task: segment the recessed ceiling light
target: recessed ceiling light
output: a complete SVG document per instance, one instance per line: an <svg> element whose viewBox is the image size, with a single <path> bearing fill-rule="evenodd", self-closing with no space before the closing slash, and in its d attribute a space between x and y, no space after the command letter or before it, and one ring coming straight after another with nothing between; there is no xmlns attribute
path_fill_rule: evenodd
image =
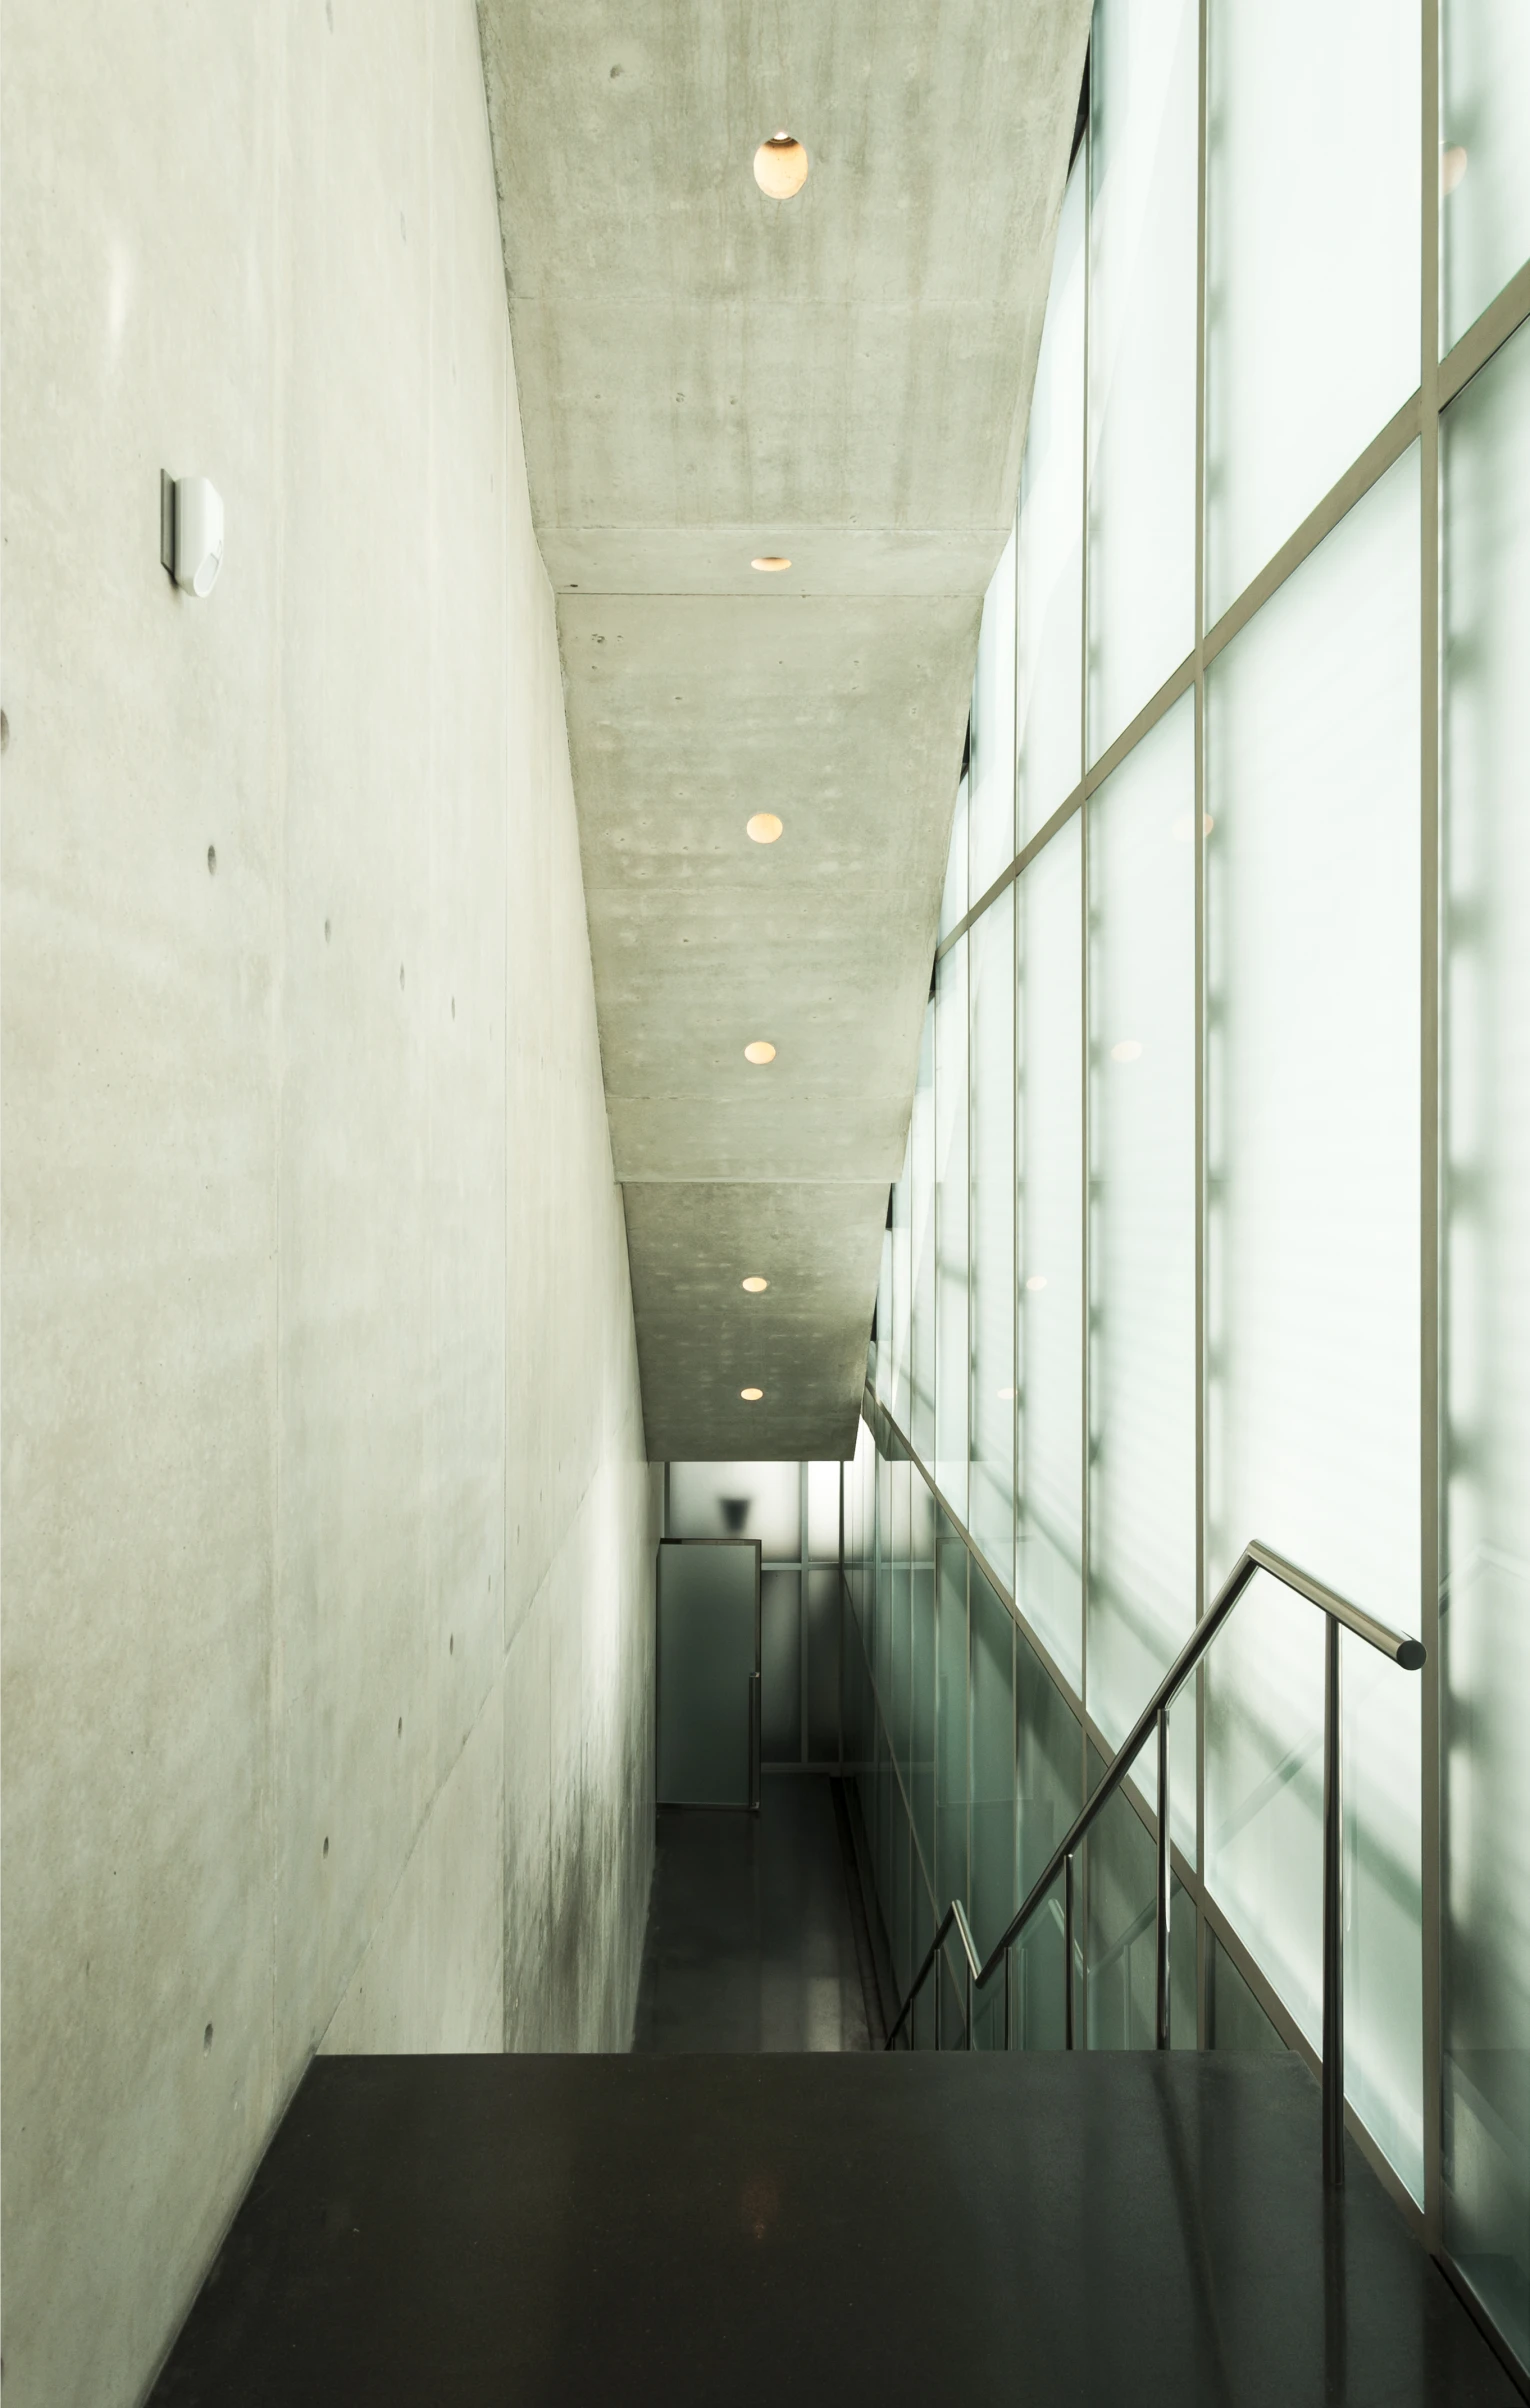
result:
<svg viewBox="0 0 1530 2408"><path fill-rule="evenodd" d="M1144 1050L1141 1041L1127 1039L1119 1042L1110 1048L1111 1059L1121 1063L1130 1063L1140 1058Z"/></svg>
<svg viewBox="0 0 1530 2408"><path fill-rule="evenodd" d="M755 154L753 165L756 183L766 196L780 200L790 199L801 189L809 170L808 154L802 144L783 128L761 143Z"/></svg>
<svg viewBox="0 0 1530 2408"><path fill-rule="evenodd" d="M1047 1285L1046 1276L1037 1274L1027 1278L1025 1284L1028 1291L1037 1292L1045 1289Z"/></svg>
<svg viewBox="0 0 1530 2408"><path fill-rule="evenodd" d="M747 1044L744 1050L745 1057L751 1064L762 1065L770 1063L776 1057L776 1049L771 1042L763 1040L756 1040Z"/></svg>
<svg viewBox="0 0 1530 2408"><path fill-rule="evenodd" d="M751 1402L762 1401L764 1391L757 1387L745 1387L740 1392L742 1401Z"/></svg>
<svg viewBox="0 0 1530 2408"><path fill-rule="evenodd" d="M792 565L790 558L783 556L764 555L754 557L751 562L752 569L761 572L781 572L789 569Z"/></svg>
<svg viewBox="0 0 1530 2408"><path fill-rule="evenodd" d="M1461 145L1442 146L1441 159L1441 192L1448 196L1460 185L1467 171L1468 161L1468 151Z"/></svg>
<svg viewBox="0 0 1530 2408"><path fill-rule="evenodd" d="M763 1276L753 1275L743 1279L742 1286L745 1291L751 1294L760 1294L767 1290L768 1282Z"/></svg>
<svg viewBox="0 0 1530 2408"><path fill-rule="evenodd" d="M776 814L762 811L750 817L746 824L746 831L750 838L758 844L769 844L777 841L783 832L783 822Z"/></svg>

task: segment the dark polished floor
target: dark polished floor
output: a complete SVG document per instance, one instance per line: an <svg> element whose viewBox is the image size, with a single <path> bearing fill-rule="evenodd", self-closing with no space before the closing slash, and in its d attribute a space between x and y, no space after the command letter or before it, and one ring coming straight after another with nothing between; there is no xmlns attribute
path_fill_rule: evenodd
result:
<svg viewBox="0 0 1530 2408"><path fill-rule="evenodd" d="M153 2398L159 2408L577 2408L608 2401L679 2408L1007 2400L1053 2408L1513 2408L1518 2397L1442 2279L1353 2151L1347 2190L1325 2201L1319 2173L1319 2093L1296 2055L893 2055L840 2054L317 2059L295 2098Z"/></svg>
<svg viewBox="0 0 1530 2408"><path fill-rule="evenodd" d="M841 1830L828 1776L764 1768L759 1815L685 1808L659 1808L655 1867L633 2047L645 2053L867 2050L870 2043L863 1940L858 1944Z"/></svg>

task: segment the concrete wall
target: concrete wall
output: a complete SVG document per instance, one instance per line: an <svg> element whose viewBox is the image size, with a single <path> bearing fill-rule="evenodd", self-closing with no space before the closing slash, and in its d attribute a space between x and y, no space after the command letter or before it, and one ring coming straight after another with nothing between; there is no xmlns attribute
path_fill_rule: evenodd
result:
<svg viewBox="0 0 1530 2408"><path fill-rule="evenodd" d="M116 2408L144 2389L308 2055L316 2048L623 2046L631 2026L650 1854L651 1569L657 1499L645 1459L619 1192L611 1178L552 605L530 528L473 0L137 0L60 14L52 0L5 0L4 37L4 2364L9 2408ZM205 472L227 505L227 552L212 598L175 593L158 563L158 471Z"/></svg>

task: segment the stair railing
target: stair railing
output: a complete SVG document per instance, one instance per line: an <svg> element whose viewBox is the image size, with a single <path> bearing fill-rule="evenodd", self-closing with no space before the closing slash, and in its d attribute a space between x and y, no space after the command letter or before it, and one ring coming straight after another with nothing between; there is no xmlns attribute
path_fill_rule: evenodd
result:
<svg viewBox="0 0 1530 2408"><path fill-rule="evenodd" d="M1169 1717L1174 1700L1259 1570L1267 1571L1326 1617L1323 1764L1322 2130L1324 2183L1337 2189L1344 2178L1343 1897L1340 1631L1345 1628L1405 1671L1418 1671L1427 1659L1421 1641L1397 1633L1261 1544L1250 1542L1146 1704L1103 1778L1055 1850L985 1961L979 1958L963 1903L950 1901L887 2038L886 2048L895 2046L924 1982L942 1959L947 1938L955 1930L965 1959L965 2046L972 2048L974 1998L1002 1966L1005 2046L1011 2045L1012 1949L1061 1874L1063 1890L1064 2047L1075 2048L1075 1856L1108 1802L1126 1778L1150 1737L1156 1738L1157 1810L1156 1873L1155 2046L1165 2051L1170 2039L1171 1871ZM942 1982L935 1989L935 2041L940 2047Z"/></svg>

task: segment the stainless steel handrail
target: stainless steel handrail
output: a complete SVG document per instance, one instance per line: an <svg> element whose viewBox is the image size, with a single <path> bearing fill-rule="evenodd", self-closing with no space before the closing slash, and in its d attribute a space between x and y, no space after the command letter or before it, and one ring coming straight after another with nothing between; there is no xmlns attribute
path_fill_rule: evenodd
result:
<svg viewBox="0 0 1530 2408"><path fill-rule="evenodd" d="M1169 1729L1172 1703L1258 1570L1265 1570L1325 1615L1324 1832L1322 2116L1324 2179L1333 2188L1344 2180L1342 1797L1339 1630L1344 1627L1405 1670L1417 1671L1427 1660L1422 1642L1398 1633L1258 1542L1250 1542L1148 1701L1108 1769L986 1958L979 1962L962 1901L951 1900L884 2044L893 2048L952 1929L957 1928L966 1958L966 2047L971 2048L973 1997L1003 1965L1005 2045L1009 2045L1011 2017L1011 1952L1015 1941L1042 1904L1060 1873L1063 1880L1065 2048L1074 2048L1074 1856L1152 1734L1157 1740L1158 1814L1156 1881L1155 2046L1169 2047L1171 1857L1169 1798ZM936 1982L936 2042L939 2046L941 1984Z"/></svg>

